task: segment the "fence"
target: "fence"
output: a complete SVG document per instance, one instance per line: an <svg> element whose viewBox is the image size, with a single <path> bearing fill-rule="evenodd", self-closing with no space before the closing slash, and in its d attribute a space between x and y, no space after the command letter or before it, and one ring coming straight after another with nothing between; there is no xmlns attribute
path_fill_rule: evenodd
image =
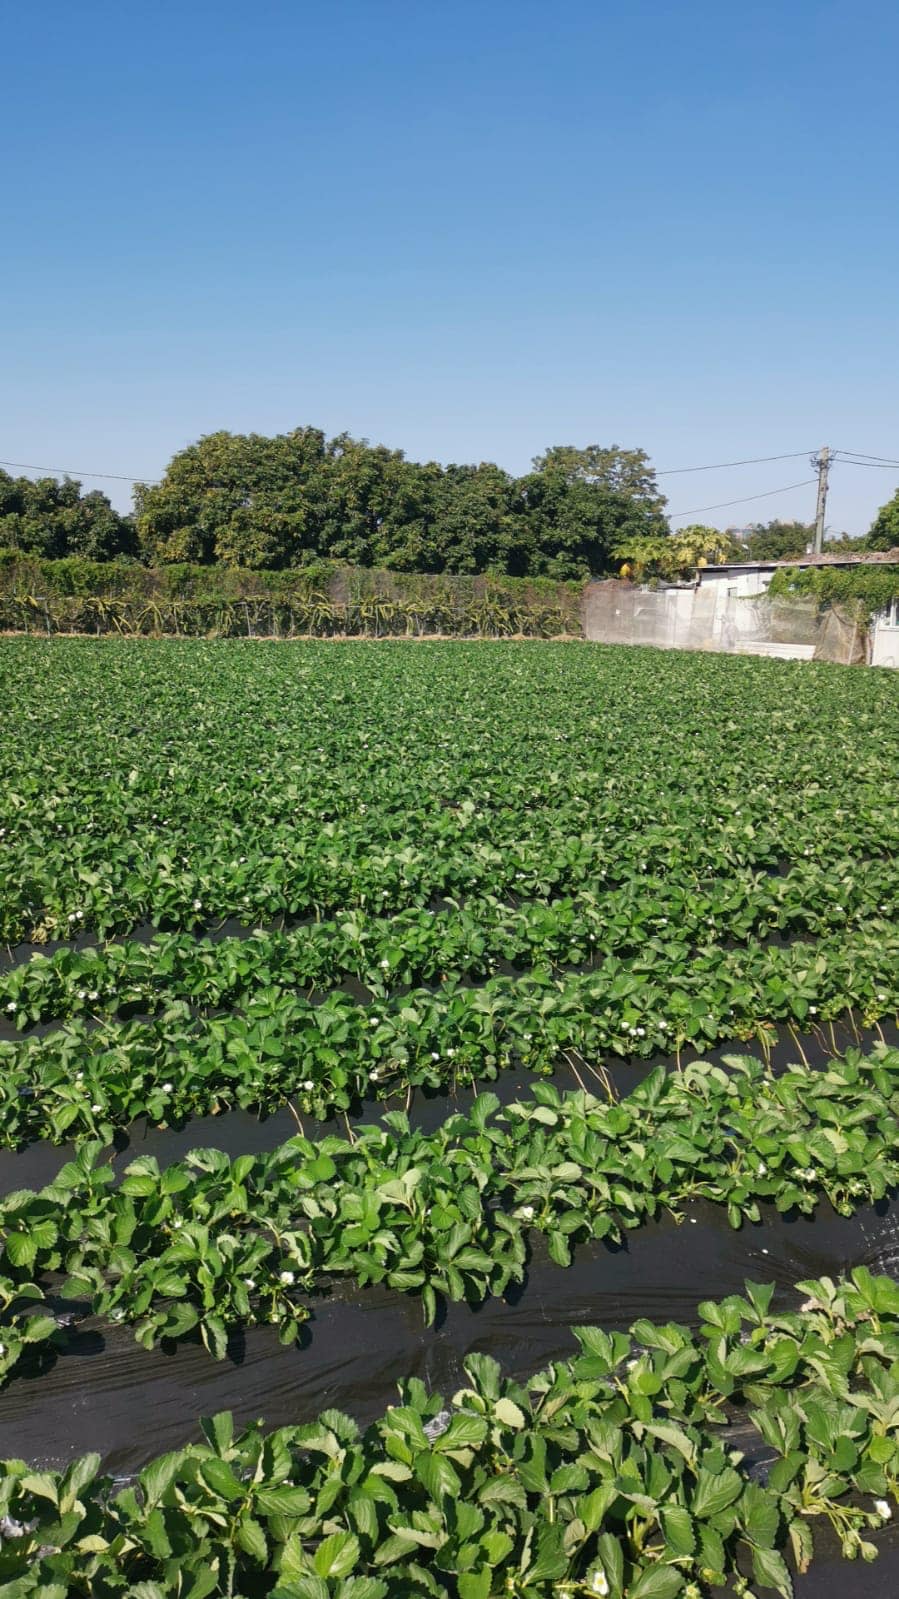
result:
<svg viewBox="0 0 899 1599"><path fill-rule="evenodd" d="M421 603L362 597L341 603L325 599L248 597L237 600L156 600L68 596L0 596L0 630L44 634L89 634L97 636L254 637L392 637L415 638L442 636L495 638L512 637L552 638L580 629L567 607L552 604L508 605L489 599L460 606L447 599Z"/></svg>
<svg viewBox="0 0 899 1599"><path fill-rule="evenodd" d="M864 625L848 606L820 605L817 600L762 596L742 597L729 592L721 581L683 587L653 590L618 580L589 584L584 597L584 629L587 639L600 642L649 645L657 647L828 660L846 664L863 663L867 657Z"/></svg>

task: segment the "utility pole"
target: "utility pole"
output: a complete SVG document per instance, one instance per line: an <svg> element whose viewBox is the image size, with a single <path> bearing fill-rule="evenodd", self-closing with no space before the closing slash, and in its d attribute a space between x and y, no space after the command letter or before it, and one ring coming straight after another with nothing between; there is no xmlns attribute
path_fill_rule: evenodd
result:
<svg viewBox="0 0 899 1599"><path fill-rule="evenodd" d="M817 467L818 475L818 486L814 543L814 554L822 554L823 546L830 453L828 446L823 446L819 455L813 459L813 464Z"/></svg>

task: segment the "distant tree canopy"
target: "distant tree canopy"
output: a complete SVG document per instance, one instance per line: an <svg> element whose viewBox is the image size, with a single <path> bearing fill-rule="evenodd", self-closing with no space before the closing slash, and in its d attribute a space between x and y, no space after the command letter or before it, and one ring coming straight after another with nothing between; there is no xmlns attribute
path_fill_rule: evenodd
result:
<svg viewBox="0 0 899 1599"><path fill-rule="evenodd" d="M124 555L136 555L138 547L134 519L117 512L104 494L95 491L82 495L80 483L70 478L59 481L51 476L34 481L21 477L14 478L0 469L0 545L46 558L80 555L93 560L105 561Z"/></svg>
<svg viewBox="0 0 899 1599"><path fill-rule="evenodd" d="M273 437L215 432L175 454L158 486L135 485L135 513L122 515L100 491L83 492L75 479L13 477L0 469L0 546L46 559L80 556L96 563L124 557L155 567L184 563L268 571L289 570L320 561L407 572L575 579L627 569L631 575L666 577L693 570L697 561L775 561L803 555L813 539L813 524L778 520L755 525L741 541L697 525L672 534L664 515L665 502L645 451L609 446L554 445L533 460L531 471L516 478L494 463L444 465L409 461L403 452L341 434L329 440L321 429L304 427ZM899 546L899 490L880 510L865 538L828 540L831 550L888 550Z"/></svg>
<svg viewBox="0 0 899 1599"><path fill-rule="evenodd" d="M814 525L796 521L771 520L768 524L755 524L742 543L743 559L750 561L776 561L791 556L802 556L814 537Z"/></svg>
<svg viewBox="0 0 899 1599"><path fill-rule="evenodd" d="M888 551L899 547L899 489L893 496L879 511L873 522L867 538L867 548L876 551Z"/></svg>
<svg viewBox="0 0 899 1599"><path fill-rule="evenodd" d="M175 454L158 486L136 485L134 516L119 514L102 492L83 493L77 480L13 478L0 471L0 545L42 558L81 557L98 562L124 556L155 566L187 562L260 570L286 570L322 560L406 572L498 575L576 579L614 569L615 550L668 538L664 502L645 452L612 447L556 445L534 460L532 470L517 479L493 463L443 465L408 461L401 451L308 427L278 437L213 433Z"/></svg>
<svg viewBox="0 0 899 1599"><path fill-rule="evenodd" d="M596 447L555 446L535 460L532 471L517 479L493 463L445 466L408 461L402 452L341 435L329 440L319 429L306 427L277 437L212 433L174 456L160 485L136 489L137 528L142 558L155 565L186 561L272 569L290 568L320 558L402 571L470 573L494 571L516 576L575 578L608 569L612 549L624 539L665 535L664 502L644 451Z"/></svg>

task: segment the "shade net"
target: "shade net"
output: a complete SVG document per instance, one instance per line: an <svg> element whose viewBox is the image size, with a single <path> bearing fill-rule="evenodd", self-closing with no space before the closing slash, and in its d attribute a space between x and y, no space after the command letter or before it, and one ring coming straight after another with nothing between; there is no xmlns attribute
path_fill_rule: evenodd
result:
<svg viewBox="0 0 899 1599"><path fill-rule="evenodd" d="M665 648L765 655L835 661L846 665L865 662L866 644L863 626L844 606L820 605L816 600L766 596L743 597L727 593L723 583L652 590L618 579L589 585L584 595L584 630L587 638L596 642L648 645Z"/></svg>

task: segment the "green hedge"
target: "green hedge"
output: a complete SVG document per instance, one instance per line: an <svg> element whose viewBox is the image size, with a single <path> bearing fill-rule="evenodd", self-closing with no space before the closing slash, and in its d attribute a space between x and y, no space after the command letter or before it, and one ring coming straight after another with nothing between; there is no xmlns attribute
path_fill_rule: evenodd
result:
<svg viewBox="0 0 899 1599"><path fill-rule="evenodd" d="M771 596L813 596L822 604L857 605L860 616L867 618L888 607L894 598L899 597L899 564L846 568L828 567L790 568L774 573L769 589Z"/></svg>

